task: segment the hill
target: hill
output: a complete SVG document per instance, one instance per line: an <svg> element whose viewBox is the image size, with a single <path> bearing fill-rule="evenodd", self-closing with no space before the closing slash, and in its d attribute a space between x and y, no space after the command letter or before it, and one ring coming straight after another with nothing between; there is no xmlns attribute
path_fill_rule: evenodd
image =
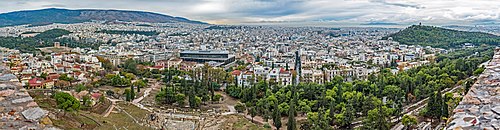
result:
<svg viewBox="0 0 500 130"><path fill-rule="evenodd" d="M157 13L136 11L114 10L92 10L88 9L78 10L61 9L53 8L48 8L48 9L21 11L0 14L0 26L8 26L29 24L36 25L41 25L55 23L74 23L85 22L94 20L103 21L113 21L120 20L118 21L139 22L164 23L180 22L181 23L207 24L199 21L193 21L185 18L179 17L175 17L161 14Z"/></svg>
<svg viewBox="0 0 500 130"><path fill-rule="evenodd" d="M495 45L495 46L500 44L500 36L498 36L491 34L479 32L468 32L442 28L438 27L417 25L413 25L396 33L387 36L382 39L387 39L390 37L392 37L394 41L397 41L403 44L428 46L442 48L450 48L459 47L465 43L471 43L475 45L486 44L491 45Z"/></svg>
<svg viewBox="0 0 500 130"><path fill-rule="evenodd" d="M60 37L71 33L70 31L62 29L52 29L42 32L34 37L0 37L0 47L4 47L12 49L16 49L19 50L24 53L33 53L39 50L37 48L53 46L54 42L58 42L63 46L73 47L90 48L96 49L103 43L95 42L78 41L70 38L64 37Z"/></svg>

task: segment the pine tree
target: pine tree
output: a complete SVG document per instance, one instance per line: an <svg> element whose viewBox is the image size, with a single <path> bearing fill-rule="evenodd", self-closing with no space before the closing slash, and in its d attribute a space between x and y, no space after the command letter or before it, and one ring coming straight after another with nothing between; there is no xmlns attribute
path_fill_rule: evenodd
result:
<svg viewBox="0 0 500 130"><path fill-rule="evenodd" d="M443 102L441 94L438 90L437 92L434 92L429 99L428 105L427 106L427 110L428 110L426 114L427 115L431 117L433 118L431 119L439 119L443 114L443 106L442 108L443 103L441 102Z"/></svg>

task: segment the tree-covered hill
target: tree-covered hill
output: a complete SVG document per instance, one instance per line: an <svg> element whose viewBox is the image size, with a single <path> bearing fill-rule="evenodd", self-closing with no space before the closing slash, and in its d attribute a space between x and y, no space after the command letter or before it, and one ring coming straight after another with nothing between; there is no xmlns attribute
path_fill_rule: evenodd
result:
<svg viewBox="0 0 500 130"><path fill-rule="evenodd" d="M52 30L48 30L41 33L35 36L35 38L44 39L52 39L60 37L64 35L67 35L71 33L70 31L62 29L50 29Z"/></svg>
<svg viewBox="0 0 500 130"><path fill-rule="evenodd" d="M60 45L71 47L92 48L97 49L101 43L95 42L90 43L86 43L69 38L65 37L66 38L61 38L61 36L66 35L71 33L70 31L62 29L52 29L42 32L34 37L25 37L27 38L19 37L0 37L0 47L4 47L14 49L20 50L22 52L28 52L32 53L33 52L38 51L37 48L53 46L54 42L59 42L62 44Z"/></svg>
<svg viewBox="0 0 500 130"><path fill-rule="evenodd" d="M498 36L486 33L478 32L472 32L460 31L442 28L438 27L418 25L414 25L405 29L393 34L387 36L382 39L387 39L390 37L392 37L394 41L397 41L403 44L428 46L442 48L451 48L458 47L466 43L471 43L475 45L486 44L491 45L495 45L495 46L500 44L500 36Z"/></svg>

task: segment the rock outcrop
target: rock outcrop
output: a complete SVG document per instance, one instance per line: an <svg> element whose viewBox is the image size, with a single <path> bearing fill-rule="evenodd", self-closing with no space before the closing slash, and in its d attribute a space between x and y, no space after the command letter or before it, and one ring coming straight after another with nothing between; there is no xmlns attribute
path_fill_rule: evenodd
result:
<svg viewBox="0 0 500 130"><path fill-rule="evenodd" d="M470 129L493 130L500 130L500 48L496 48L494 57L488 64L485 70L478 78L475 84L471 87L469 91L463 99L455 109L453 115L450 119L450 121L446 129L453 130Z"/></svg>
<svg viewBox="0 0 500 130"><path fill-rule="evenodd" d="M16 77L11 74L6 67L0 65L0 129L4 130L7 129L18 129L22 130L27 129L47 129L46 124L41 124L42 118L44 122L50 122L50 119L44 119L47 115L48 112L40 108L33 100L33 99L23 87Z"/></svg>

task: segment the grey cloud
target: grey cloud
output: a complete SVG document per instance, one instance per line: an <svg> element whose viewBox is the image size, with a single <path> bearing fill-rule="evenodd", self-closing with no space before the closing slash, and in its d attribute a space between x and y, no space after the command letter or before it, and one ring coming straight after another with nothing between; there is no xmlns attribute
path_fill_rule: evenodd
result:
<svg viewBox="0 0 500 130"><path fill-rule="evenodd" d="M413 4L398 3L388 2L385 0L372 0L372 2L379 3L386 5L396 6L401 7L406 7L420 9L426 8L419 5Z"/></svg>
<svg viewBox="0 0 500 130"><path fill-rule="evenodd" d="M50 4L46 5L42 5L42 7L68 7L66 5L62 4Z"/></svg>
<svg viewBox="0 0 500 130"><path fill-rule="evenodd" d="M451 22L459 23L464 22L475 23L473 22L496 23L500 22L500 1L484 0L476 0L472 1L468 0L444 1L436 0L400 0L396 2L392 0L107 0L105 1L99 0L5 0L0 2L0 12L8 12L20 10L28 10L53 7L60 7L72 9L112 9L131 10L148 11L189 18L191 19L211 22L214 21L223 21L226 23L234 23L264 21L324 21L347 22L380 22L409 23L422 21L431 22L438 22L442 23Z"/></svg>

